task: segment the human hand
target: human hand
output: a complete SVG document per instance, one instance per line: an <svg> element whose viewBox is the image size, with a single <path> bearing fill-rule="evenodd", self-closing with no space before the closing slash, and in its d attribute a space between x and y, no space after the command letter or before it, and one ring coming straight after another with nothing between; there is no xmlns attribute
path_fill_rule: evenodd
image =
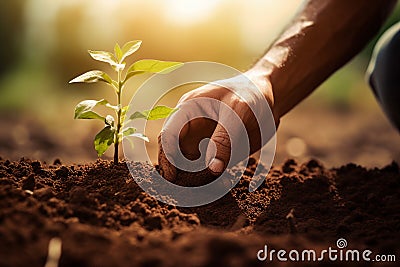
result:
<svg viewBox="0 0 400 267"><path fill-rule="evenodd" d="M258 75L254 72L247 72L246 74L206 85L185 94L178 102L178 110L166 122L159 136L159 154L158 158L161 173L167 180L172 182L176 180L177 169L182 161L187 160L191 164L200 163L200 170L207 167L213 175L218 176L228 167L232 166L260 149L275 133L275 128L279 123L279 118L275 118L271 111L273 107L273 98L271 86L268 80ZM179 149L186 160L179 159ZM239 148L247 143L248 149ZM202 140L212 140L203 144Z"/></svg>

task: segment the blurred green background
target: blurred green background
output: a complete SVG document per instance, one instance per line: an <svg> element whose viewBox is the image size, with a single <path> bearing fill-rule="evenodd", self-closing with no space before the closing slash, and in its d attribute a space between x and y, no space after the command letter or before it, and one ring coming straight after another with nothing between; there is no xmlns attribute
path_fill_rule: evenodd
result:
<svg viewBox="0 0 400 267"><path fill-rule="evenodd" d="M103 85L69 85L68 81L79 74L92 69L110 70L106 64L99 65L89 57L86 50L111 50L116 42L122 43L137 39L143 40L142 48L134 55L135 59L150 58L163 60L186 61L203 60L220 62L242 70L249 68L261 55L292 17L302 1L298 0L275 1L271 0L234 1L228 0L155 0L149 1L127 0L15 0L0 2L0 60L0 116L2 123L0 134L0 156L13 159L22 156L50 160L55 157L62 157L67 162L78 162L96 159L92 144L93 135L102 127L101 122L73 121L73 111L75 104L84 99L114 98L112 91ZM329 112L332 116L356 110L362 114L379 110L364 80L364 75L376 38L353 61L330 78L296 111L299 116L308 109ZM293 138L293 134L285 135L285 129L292 127L289 132L299 131L293 118L290 126L282 126L283 140ZM400 19L400 10L398 6L384 28L389 26ZM279 157L297 156L283 149ZM302 155L325 157L310 150ZM399 155L397 150L386 157L390 159ZM133 89L144 77L130 84ZM328 164L338 164L339 162L328 160ZM392 140L388 140L388 146L393 146ZM300 140L307 138L298 133Z"/></svg>

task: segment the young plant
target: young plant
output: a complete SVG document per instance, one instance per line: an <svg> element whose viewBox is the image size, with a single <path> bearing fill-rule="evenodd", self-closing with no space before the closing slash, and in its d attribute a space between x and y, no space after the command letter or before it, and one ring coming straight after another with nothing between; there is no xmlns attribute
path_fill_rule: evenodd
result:
<svg viewBox="0 0 400 267"><path fill-rule="evenodd" d="M95 60L107 63L113 68L116 74L116 79L112 79L110 75L100 70L95 70L89 71L71 80L70 83L87 83L104 82L114 89L116 95L117 101L116 105L113 105L108 101L104 99L98 100L85 100L79 103L75 108L75 119L97 119L105 122L105 127L95 136L94 143L94 147L99 157L103 155L110 146L114 143L114 163L118 164L119 145L124 138L133 137L140 138L149 143L149 139L142 133L137 133L135 128L131 127L124 128L125 117L130 106L122 106L122 93L128 80L137 75L145 73L169 73L182 65L184 63L176 62L162 61L149 59L136 61L124 72L126 65L125 59L137 51L142 43L139 39L127 43L121 48L117 43L114 48L114 53L102 51L88 51L91 57ZM132 114L126 122L136 119L156 120L166 118L176 110L165 106L157 106L150 110L137 111ZM93 110L98 106L104 106L114 111L116 119L111 115L102 116Z"/></svg>

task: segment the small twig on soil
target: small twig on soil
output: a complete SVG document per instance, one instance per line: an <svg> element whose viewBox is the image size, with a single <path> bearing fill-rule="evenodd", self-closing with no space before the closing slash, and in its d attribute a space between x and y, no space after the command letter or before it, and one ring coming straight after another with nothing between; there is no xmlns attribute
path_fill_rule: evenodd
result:
<svg viewBox="0 0 400 267"><path fill-rule="evenodd" d="M297 229L295 225L295 218L294 213L294 209L293 207L287 215L286 218L288 221L289 230L291 234L293 234L297 233Z"/></svg>
<svg viewBox="0 0 400 267"><path fill-rule="evenodd" d="M62 242L61 238L57 237L53 237L49 242L48 250L48 254L46 262L45 267L58 267L62 251Z"/></svg>

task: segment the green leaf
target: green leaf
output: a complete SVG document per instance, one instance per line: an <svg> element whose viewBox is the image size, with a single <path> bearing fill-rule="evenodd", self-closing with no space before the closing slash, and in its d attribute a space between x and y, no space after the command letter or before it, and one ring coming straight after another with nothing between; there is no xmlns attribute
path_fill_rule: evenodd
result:
<svg viewBox="0 0 400 267"><path fill-rule="evenodd" d="M82 112L78 117L75 113L75 119L95 119L104 120L105 118L97 113L93 111L85 111L87 112Z"/></svg>
<svg viewBox="0 0 400 267"><path fill-rule="evenodd" d="M149 142L149 138L143 134L141 133L136 133L137 128L130 127L123 130L123 138L132 137L140 138L141 139L147 142ZM129 138L128 139L129 141Z"/></svg>
<svg viewBox="0 0 400 267"><path fill-rule="evenodd" d="M90 50L88 51L91 57L96 60L99 61L103 62L108 63L112 66L118 65L118 63L115 57L112 53L103 51L94 51Z"/></svg>
<svg viewBox="0 0 400 267"><path fill-rule="evenodd" d="M148 114L147 113L146 111L141 112L137 111L129 117L129 120L139 119L143 118L141 119L147 119Z"/></svg>
<svg viewBox="0 0 400 267"><path fill-rule="evenodd" d="M126 115L127 111L129 110L130 106L125 106L124 108L123 106L121 113L122 111L122 115Z"/></svg>
<svg viewBox="0 0 400 267"><path fill-rule="evenodd" d="M148 120L156 120L166 118L176 111L177 110L176 108L172 108L165 106L157 106L153 108L153 109L140 112L138 111L133 114L129 117L129 120L139 119L142 118Z"/></svg>
<svg viewBox="0 0 400 267"><path fill-rule="evenodd" d="M180 62L161 61L157 60L139 60L131 65L128 69L127 72L126 77L124 81L126 81L130 78L136 74L139 74L144 72L153 73L157 73L166 74L182 66L184 64Z"/></svg>
<svg viewBox="0 0 400 267"><path fill-rule="evenodd" d="M134 40L136 41L132 41L125 44L122 49L122 54L121 58L119 62L121 62L127 57L131 55L137 51L139 49L142 42L141 40Z"/></svg>
<svg viewBox="0 0 400 267"><path fill-rule="evenodd" d="M123 137L125 137L135 133L137 129L133 127L130 127L123 130Z"/></svg>
<svg viewBox="0 0 400 267"><path fill-rule="evenodd" d="M106 103L106 107L110 108L117 112L118 110L118 106L112 105L108 103L107 105Z"/></svg>
<svg viewBox="0 0 400 267"><path fill-rule="evenodd" d="M115 120L113 116L109 115L107 115L105 119L105 124L109 126L114 126L114 124Z"/></svg>
<svg viewBox="0 0 400 267"><path fill-rule="evenodd" d="M102 71L98 70L93 70L85 73L71 80L69 83L76 83L80 82L89 83L99 82L100 81L105 82L112 85L113 81L110 77L109 75Z"/></svg>
<svg viewBox="0 0 400 267"><path fill-rule="evenodd" d="M119 63L121 64L114 65L113 68L117 71L121 71L125 69L126 63Z"/></svg>
<svg viewBox="0 0 400 267"><path fill-rule="evenodd" d="M163 61L147 59L143 60L140 60L134 63L129 67L128 72L133 71L141 71L155 73L168 73L174 70L183 65L183 63L179 62Z"/></svg>
<svg viewBox="0 0 400 267"><path fill-rule="evenodd" d="M112 85L116 92L117 91L118 93L119 89L119 85L117 81L113 80L112 81Z"/></svg>
<svg viewBox="0 0 400 267"><path fill-rule="evenodd" d="M120 62L122 61L123 53L118 43L117 42L114 48L114 52L116 57L119 63Z"/></svg>
<svg viewBox="0 0 400 267"><path fill-rule="evenodd" d="M103 155L106 151L114 142L114 138L115 130L112 126L107 126L103 129L95 136L94 143L95 150L96 150L99 157Z"/></svg>
<svg viewBox="0 0 400 267"><path fill-rule="evenodd" d="M132 134L126 137L134 137L139 138L147 142L149 142L149 138L145 135L141 133L134 133L136 134Z"/></svg>
<svg viewBox="0 0 400 267"><path fill-rule="evenodd" d="M105 119L104 117L100 115L93 111L91 110L95 107L100 105L104 105L109 104L107 100L102 99L102 100L95 101L97 100L85 100L77 104L75 108L75 112L74 119L99 119L104 121Z"/></svg>

